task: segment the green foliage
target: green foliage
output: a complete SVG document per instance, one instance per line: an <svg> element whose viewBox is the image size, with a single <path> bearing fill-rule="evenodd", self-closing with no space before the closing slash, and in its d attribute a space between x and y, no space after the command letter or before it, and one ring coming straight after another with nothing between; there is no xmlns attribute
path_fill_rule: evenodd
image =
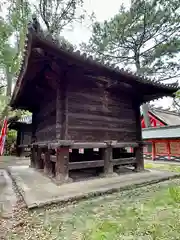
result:
<svg viewBox="0 0 180 240"><path fill-rule="evenodd" d="M21 53L24 46L17 47L17 43L21 42L25 43L21 33L23 31L25 37L25 26L27 26L27 19L24 8L26 2L18 1L7 1L5 5L8 5L8 12L7 16L3 14L4 17L0 19L0 70L3 77L0 82L3 91L1 91L0 100L0 111L7 115L8 113L7 108L7 104L11 96L12 86L14 78L18 71L21 58ZM14 45L10 44L10 38L15 37L17 41ZM4 109L1 109L3 105ZM6 88L6 93L5 91Z"/></svg>
<svg viewBox="0 0 180 240"><path fill-rule="evenodd" d="M83 1L84 0L39 0L39 2L38 6L36 6L35 5L37 14L40 16L47 29L49 33L50 34L54 36L59 36L62 31L65 27L70 26L72 22L76 21L80 21L85 18L84 17L84 13L81 13L80 8L82 11ZM78 16L78 12L80 13Z"/></svg>
<svg viewBox="0 0 180 240"><path fill-rule="evenodd" d="M17 132L14 130L9 130L7 133L5 145L4 150L4 155L11 155L12 151L11 146L12 148L12 145L16 143Z"/></svg>
<svg viewBox="0 0 180 240"><path fill-rule="evenodd" d="M31 16L31 11L29 2L27 1L15 0L17 1L12 1L12 3L10 4L8 17L9 23L12 27L13 29L13 33L16 41L15 43L16 49L16 53L13 59L13 73L17 73L17 72L19 69L19 65L21 61L22 54L24 47L25 39L27 31L27 26Z"/></svg>
<svg viewBox="0 0 180 240"><path fill-rule="evenodd" d="M94 23L93 32L88 45L82 43L82 48L87 51L106 61L107 60L113 63L123 66L131 67L133 64L136 68L136 71L149 76L158 76L161 80L166 79L173 78L176 76L180 76L179 68L180 62L178 58L178 54L180 49L180 12L179 1L175 0L161 1L163 0L151 0L147 1L143 0L135 0L130 9L125 9L122 5L118 14L108 21Z"/></svg>
<svg viewBox="0 0 180 240"><path fill-rule="evenodd" d="M169 193L171 197L176 203L180 203L180 187L176 186L171 186L173 187L169 187Z"/></svg>

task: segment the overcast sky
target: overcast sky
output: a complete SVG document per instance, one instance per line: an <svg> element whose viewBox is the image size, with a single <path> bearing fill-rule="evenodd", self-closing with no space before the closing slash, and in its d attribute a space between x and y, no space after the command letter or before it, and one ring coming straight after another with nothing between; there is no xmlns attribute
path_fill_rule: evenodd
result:
<svg viewBox="0 0 180 240"><path fill-rule="evenodd" d="M122 3L125 5L123 6L129 7L131 2L131 0L108 0L104 1L96 0L84 0L85 4L84 6L87 12L88 10L89 14L93 11L95 13L97 21L101 21L106 20L110 18L117 13ZM73 31L65 30L63 33L64 37L68 39L71 42L76 45L80 44L82 42L87 42L89 38L91 35L91 31L87 27L80 25L75 24L74 27ZM165 108L170 107L172 104L172 98L165 97L162 99L157 99L159 100L152 102L157 106L161 106Z"/></svg>
<svg viewBox="0 0 180 240"><path fill-rule="evenodd" d="M97 20L99 21L103 21L109 19L117 13L122 3L129 8L131 0L103 0L84 0L84 7L86 11L90 14L93 12L94 12ZM89 38L91 35L91 30L86 27L76 23L75 25L74 23L74 29L73 31L69 31L67 30L63 32L64 38L65 36L68 40L77 45L83 41L83 42L87 42Z"/></svg>
<svg viewBox="0 0 180 240"><path fill-rule="evenodd" d="M90 14L94 11L97 20L100 21L107 20L114 16L118 11L120 7L121 4L123 3L125 7L129 7L131 2L131 0L100 0L84 0L84 7L86 11ZM73 31L72 29L68 29L64 30L62 34L65 38L71 42L76 45L80 44L82 42L87 42L91 35L91 32L89 28L88 30L87 24L83 24L83 25L75 23L73 27ZM166 97L164 98L156 101L153 103L157 106L162 106L166 108L172 105L172 99ZM32 0L33 3L37 2L34 0Z"/></svg>

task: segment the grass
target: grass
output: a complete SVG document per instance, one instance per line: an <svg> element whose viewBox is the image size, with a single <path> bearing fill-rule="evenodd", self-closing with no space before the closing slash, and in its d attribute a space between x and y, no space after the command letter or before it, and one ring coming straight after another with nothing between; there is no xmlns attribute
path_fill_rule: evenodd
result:
<svg viewBox="0 0 180 240"><path fill-rule="evenodd" d="M164 163L166 164L159 163L155 163L151 162L153 163L145 163L145 168L150 169L154 169L165 170L175 172L179 172L180 174L180 165L172 164Z"/></svg>
<svg viewBox="0 0 180 240"><path fill-rule="evenodd" d="M120 192L74 203L70 205L62 206L55 205L47 208L28 212L26 208L21 207L15 212L15 216L13 228L9 230L5 239L10 240L58 240L145 240L180 240L180 179L173 179L173 180L143 187ZM148 163L144 167L180 172L180 166L177 165Z"/></svg>
<svg viewBox="0 0 180 240"><path fill-rule="evenodd" d="M159 240L180 239L180 182L179 178L171 181L162 182L158 184L130 190L83 201L64 207L57 206L57 205L47 209L24 213L21 218L21 224L16 226L8 235L6 239L33 239L46 239L50 240L54 239L81 240L122 240L155 239Z"/></svg>

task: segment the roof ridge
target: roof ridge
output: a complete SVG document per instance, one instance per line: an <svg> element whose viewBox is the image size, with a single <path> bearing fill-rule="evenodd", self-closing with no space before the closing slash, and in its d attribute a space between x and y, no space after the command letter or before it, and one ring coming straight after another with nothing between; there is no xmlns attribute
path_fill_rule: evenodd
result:
<svg viewBox="0 0 180 240"><path fill-rule="evenodd" d="M115 71L128 74L129 76L138 78L139 82L143 82L152 84L160 86L171 87L175 89L178 87L178 81L174 82L176 83L166 84L162 83L155 78L152 79L146 76L141 75L136 72L128 71L130 70L125 70L124 68L120 68L114 64L110 64L109 61L105 61L98 59L100 58L95 58L91 55L89 55L84 52L82 52L79 50L74 51L74 47L70 46L69 46L65 43L60 42L58 39L54 39L50 34L45 35L42 29L41 28L39 23L35 16L34 15L33 21L29 22L27 29L27 31L25 43L25 47L23 57L27 51L27 48L29 37L30 34L35 33L40 37L47 40L51 41L63 50L81 57L85 60L92 61L95 63ZM22 63L21 66L23 65Z"/></svg>
<svg viewBox="0 0 180 240"><path fill-rule="evenodd" d="M180 114L176 111L174 110L170 110L170 108L164 109L161 107L150 107L150 110L153 110L151 111L156 110L154 111L158 110L157 111L169 114L175 115L180 117Z"/></svg>

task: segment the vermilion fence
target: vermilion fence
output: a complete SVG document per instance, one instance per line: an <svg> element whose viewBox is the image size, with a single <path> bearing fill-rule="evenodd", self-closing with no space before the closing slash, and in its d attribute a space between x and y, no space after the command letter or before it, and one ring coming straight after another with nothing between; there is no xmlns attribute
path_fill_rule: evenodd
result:
<svg viewBox="0 0 180 240"><path fill-rule="evenodd" d="M149 145L144 147L144 157L148 159L157 160L175 160L180 161L180 139L166 139L154 140L148 140L149 144L150 143Z"/></svg>

